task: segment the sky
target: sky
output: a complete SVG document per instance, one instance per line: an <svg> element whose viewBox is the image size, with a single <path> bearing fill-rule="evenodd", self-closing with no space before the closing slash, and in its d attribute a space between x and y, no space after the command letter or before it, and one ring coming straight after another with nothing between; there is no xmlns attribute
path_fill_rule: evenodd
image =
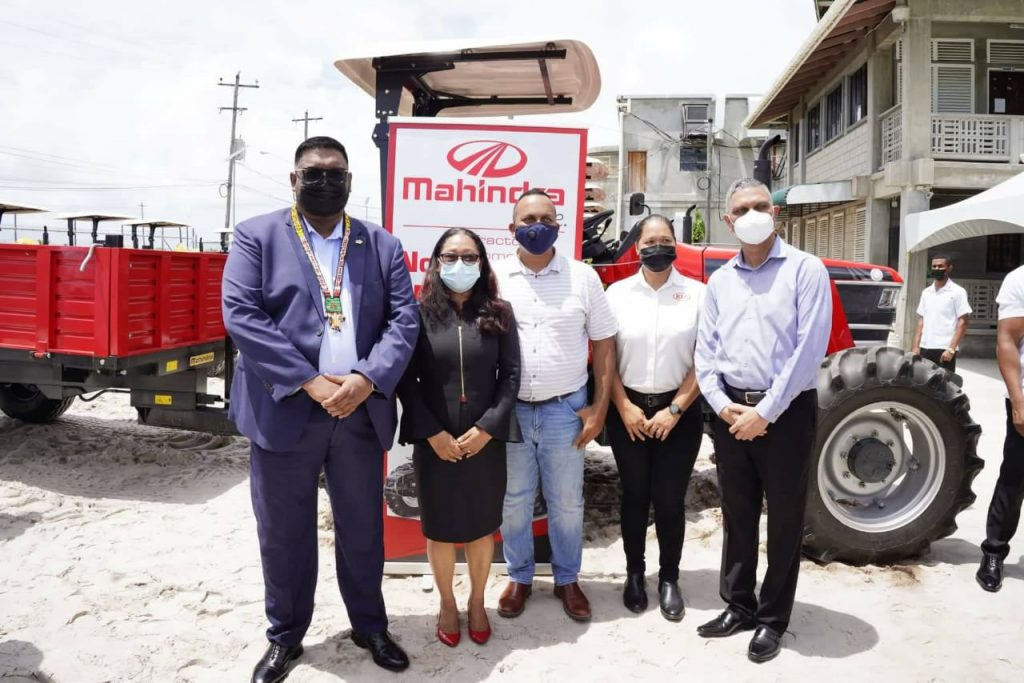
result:
<svg viewBox="0 0 1024 683"><path fill-rule="evenodd" d="M237 167L235 216L240 220L286 206L292 200L288 179L295 147L302 139L302 124L291 122L306 112L324 119L310 123L310 133L334 136L347 146L354 182L348 210L357 217L380 220L377 152L372 143L373 100L334 69L336 58L373 55L381 44L460 39L500 43L535 36L581 39L592 48L601 71L602 87L598 101L584 113L517 118L520 122L586 127L591 147L618 144L615 97L628 94L765 93L813 29L814 0L745 0L519 1L513 4L484 0L411 1L236 0L177 0L170 2L3 0L0 28L0 200L36 205L59 211L98 211L186 222L209 239L223 225L231 114L217 109L231 104L232 88L217 86L241 71L242 83L259 83L260 88L241 90L238 134L248 145L245 160ZM18 226L62 225L50 214L19 217ZM1 222L0 241L10 241L11 216Z"/></svg>

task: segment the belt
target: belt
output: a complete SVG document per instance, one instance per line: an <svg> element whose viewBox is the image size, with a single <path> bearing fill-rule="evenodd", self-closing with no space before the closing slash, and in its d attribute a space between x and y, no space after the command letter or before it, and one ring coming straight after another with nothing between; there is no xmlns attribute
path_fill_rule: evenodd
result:
<svg viewBox="0 0 1024 683"><path fill-rule="evenodd" d="M627 387L624 387L627 396L635 405L652 409L668 406L676 395L677 391L671 391L654 394L650 394L638 392Z"/></svg>
<svg viewBox="0 0 1024 683"><path fill-rule="evenodd" d="M766 391L762 390L754 390L740 389L725 385L725 392L732 401L749 406L757 405L766 395Z"/></svg>
<svg viewBox="0 0 1024 683"><path fill-rule="evenodd" d="M545 399L536 401L518 400L518 402L532 407L536 407L555 402L559 402L564 400L575 394L578 390L564 394L555 396Z"/></svg>

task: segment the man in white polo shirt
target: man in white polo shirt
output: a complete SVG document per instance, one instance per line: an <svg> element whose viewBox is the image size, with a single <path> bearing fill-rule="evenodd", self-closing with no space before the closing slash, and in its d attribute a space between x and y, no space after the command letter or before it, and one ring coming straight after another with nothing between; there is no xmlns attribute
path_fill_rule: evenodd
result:
<svg viewBox="0 0 1024 683"><path fill-rule="evenodd" d="M520 246L516 257L496 265L501 297L511 302L517 322L522 356L521 382L516 413L523 433L523 442L507 446L507 483L502 526L503 548L510 581L499 601L499 616L514 617L520 615L531 592L535 566L532 521L538 481L546 503L556 597L560 598L567 616L581 622L591 618L590 604L577 583L582 559L583 497L583 464L586 444L600 433L607 413L614 362L617 325L595 270L554 250L559 228L555 204L545 192L535 189L524 193L516 203L510 228ZM587 404L587 372L588 342L593 342L595 393L592 405Z"/></svg>
<svg viewBox="0 0 1024 683"><path fill-rule="evenodd" d="M919 318L912 351L950 371L955 373L958 344L966 332L969 315L972 311L965 290L950 279L953 266L950 258L944 255L932 257L930 274L935 283L923 290L917 312Z"/></svg>
<svg viewBox="0 0 1024 683"><path fill-rule="evenodd" d="M992 593L1001 589L1003 574L1003 563L1010 550L1009 543L1017 531L1024 494L1024 387L1021 370L1024 365L1024 265L1006 276L998 294L997 356L999 368L1006 387L1006 407L1007 419L1002 464L987 516L986 540L982 544L983 558L976 577L982 588Z"/></svg>

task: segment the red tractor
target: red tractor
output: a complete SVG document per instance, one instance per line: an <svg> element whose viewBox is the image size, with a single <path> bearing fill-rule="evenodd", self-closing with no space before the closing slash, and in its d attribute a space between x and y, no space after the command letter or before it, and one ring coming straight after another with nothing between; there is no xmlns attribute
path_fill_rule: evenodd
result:
<svg viewBox="0 0 1024 683"><path fill-rule="evenodd" d="M220 280L224 255L163 252L150 249L123 248L118 240L99 244L94 221L91 246L1 245L0 259L0 411L33 423L56 419L75 398L110 390L128 392L142 423L229 434L224 407L230 398L207 394L207 376L222 359L228 387L235 355L220 318ZM932 541L954 532L956 515L975 500L970 484L983 465L975 451L981 427L972 422L960 378L911 353L884 345L894 320L901 278L889 268L826 259L833 284L834 309L830 345L819 374L819 426L808 500L804 552L820 561L838 560L856 564L890 562L922 553ZM337 62L339 68L376 98L378 123L373 136L381 155L382 197L386 197L390 117L404 112L420 117L473 109L484 115L577 111L593 103L600 80L592 53L579 41L543 41L505 46L424 51ZM639 265L633 249L638 228L608 237L613 212L602 212L584 221L582 252L608 284L635 273ZM703 281L737 252L735 248L691 245L684 238L677 248L676 268L684 275ZM395 497L414 497L404 481L388 482ZM69 242L74 245L74 229L69 221ZM19 208L0 204L1 213Z"/></svg>

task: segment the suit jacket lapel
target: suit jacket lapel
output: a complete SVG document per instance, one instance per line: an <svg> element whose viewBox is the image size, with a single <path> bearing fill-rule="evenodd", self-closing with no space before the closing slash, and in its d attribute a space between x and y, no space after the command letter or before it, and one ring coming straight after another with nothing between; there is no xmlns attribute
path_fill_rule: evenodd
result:
<svg viewBox="0 0 1024 683"><path fill-rule="evenodd" d="M286 219L286 226L290 242L297 258L300 272L302 273L314 302L314 307L321 321L325 321L325 315L323 309L322 294L319 283L313 271L312 267L293 226L290 214ZM305 229L300 225L298 229Z"/></svg>
<svg viewBox="0 0 1024 683"><path fill-rule="evenodd" d="M363 291L364 275L368 250L367 232L364 226L352 218L351 223L351 232L345 266L352 289L351 293L353 305L354 320L358 323L360 312Z"/></svg>

